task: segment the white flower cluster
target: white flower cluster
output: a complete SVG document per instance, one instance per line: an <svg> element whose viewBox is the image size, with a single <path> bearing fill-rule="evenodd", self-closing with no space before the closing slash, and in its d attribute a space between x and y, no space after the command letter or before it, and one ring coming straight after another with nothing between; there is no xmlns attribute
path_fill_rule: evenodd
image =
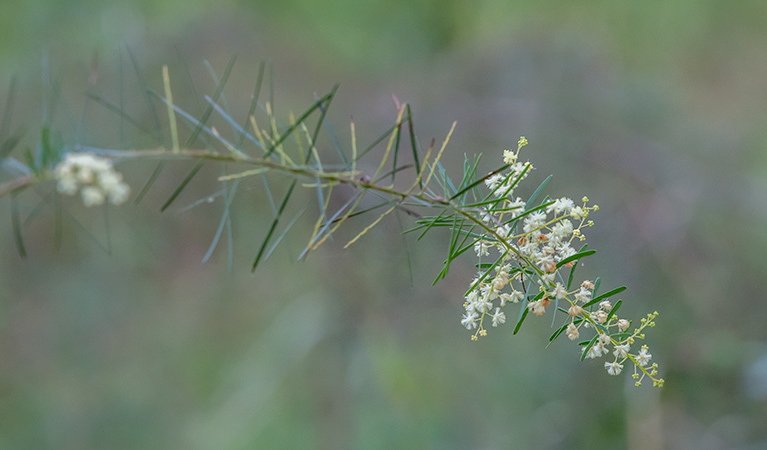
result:
<svg viewBox="0 0 767 450"><path fill-rule="evenodd" d="M102 204L107 200L111 203L117 205L124 203L128 198L131 189L123 180L122 174L114 170L112 162L108 159L88 153L68 153L54 170L58 191L64 194L73 195L80 191L84 205L88 207Z"/></svg>
<svg viewBox="0 0 767 450"><path fill-rule="evenodd" d="M662 385L662 379L656 379L657 365L646 368L651 357L646 346L637 354L628 353L635 339L643 339L642 329L653 324L654 314L642 320L642 325L630 334L626 332L630 325L630 321L616 317L611 303L605 299L595 306L592 298L595 285L586 279L578 288L570 290L570 277L559 273L561 268L572 268L576 260L568 259L579 252L571 246L574 240L585 241L582 228L593 226L593 221L587 219L590 212L598 211L598 205L588 206L588 198L584 197L580 206L567 197L545 201L542 205L525 210L526 202L514 195L514 190L534 167L528 162L518 163L519 152L528 142L522 136L516 151L504 150L503 160L509 167L509 173L495 172L486 177L485 183L496 200L482 202L483 207L477 210L477 218L486 232L475 239L474 249L480 261L478 267L483 268L472 282L466 296L461 324L469 330L474 330L472 340L487 334L485 318L495 327L506 322L506 316L503 310L507 304L523 302L526 312L538 316L545 314L547 306L551 305L570 316L569 324L560 329L572 340L578 339L580 327L593 327L596 332L595 338L582 344L587 345L586 358L596 358L608 353L608 345L614 345L615 361L604 364L609 374L616 375L621 372L624 360L629 359L657 385ZM495 258L488 262L482 258L491 257ZM560 305L569 305L569 310Z"/></svg>

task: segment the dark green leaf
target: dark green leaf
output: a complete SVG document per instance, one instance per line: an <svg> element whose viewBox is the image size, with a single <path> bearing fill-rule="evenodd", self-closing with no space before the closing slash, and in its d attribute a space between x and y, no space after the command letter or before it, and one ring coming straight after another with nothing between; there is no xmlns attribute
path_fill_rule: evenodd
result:
<svg viewBox="0 0 767 450"><path fill-rule="evenodd" d="M596 334L586 345L586 347L582 350L582 354L579 361L583 361L586 357L587 354L596 342L600 334Z"/></svg>
<svg viewBox="0 0 767 450"><path fill-rule="evenodd" d="M579 252L564 259L557 263L556 268L559 268L568 263L594 254L597 250L587 250L585 251Z"/></svg>
<svg viewBox="0 0 767 450"><path fill-rule="evenodd" d="M626 286L621 286L605 293L595 298L583 305L583 307L587 307L597 303L603 299L610 297L626 290Z"/></svg>

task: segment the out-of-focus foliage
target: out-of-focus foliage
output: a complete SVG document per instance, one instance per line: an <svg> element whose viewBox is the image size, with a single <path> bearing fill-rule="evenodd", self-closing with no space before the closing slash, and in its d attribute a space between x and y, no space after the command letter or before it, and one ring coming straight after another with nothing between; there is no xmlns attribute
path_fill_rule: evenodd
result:
<svg viewBox="0 0 767 450"><path fill-rule="evenodd" d="M354 116L360 141L371 140L390 125L395 109L391 94L412 104L423 141L444 135L453 119L459 122L444 164L458 174L464 153L498 154L524 133L533 143L539 181L554 172L551 191L575 197L586 195L601 207L599 221L588 238L598 252L582 270L600 274L609 285L627 284L625 312L660 311L651 344L665 371L666 387L646 396L625 389L631 380L604 377L602 367L577 363L566 343L542 346L551 329L541 323L513 339L509 328L473 344L458 323L465 280L471 276L471 261L436 288L429 287L444 256L436 235L419 244L398 236L409 217L394 218L346 252L332 242L306 262L293 263L301 246L283 248L252 277L246 270L272 214L257 185L233 204L236 241L234 272L227 273L225 252L216 253L211 265L200 265L220 219L221 201L179 213L180 208L214 192L217 173L202 173L174 211L156 211L189 168L167 170L140 206L116 211L107 234L101 214L73 208L73 216L90 227L87 232L65 221L61 251L55 253L51 209L29 216L38 204L23 204L28 259L20 259L14 248L8 199L0 200L0 264L0 448L644 448L760 448L766 446L767 308L760 283L765 279L767 188L767 89L767 4L755 1L611 2L607 1L357 2L205 2L165 0L128 3L112 1L20 2L4 5L0 19L1 97L6 103L11 76L18 77L11 130L25 130L21 146L37 142L41 117L52 114L56 129L87 144L148 146L150 141L80 94L87 89L107 95L149 123L126 42L151 88L161 91L160 65L170 65L177 103L196 108L195 92L210 93L215 85L201 61L207 59L220 74L233 53L240 55L226 95L234 110L246 111L260 59L273 65L275 107L297 112L337 81L342 84L329 116L340 142L348 143L348 116ZM125 167L129 183L140 186L154 167ZM46 110L45 99L60 98L56 111ZM311 224L302 224L294 235L309 234Z"/></svg>

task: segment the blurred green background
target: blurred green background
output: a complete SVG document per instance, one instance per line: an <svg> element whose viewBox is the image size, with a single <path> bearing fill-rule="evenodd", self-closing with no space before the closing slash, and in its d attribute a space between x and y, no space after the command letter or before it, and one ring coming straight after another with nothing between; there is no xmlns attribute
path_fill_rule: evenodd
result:
<svg viewBox="0 0 767 450"><path fill-rule="evenodd" d="M300 263L295 262L312 224L309 217L253 276L248 269L272 216L260 184L252 182L237 195L234 207L234 269L228 272L225 246L201 265L224 209L221 198L185 212L181 208L216 191L217 168L206 167L171 209L160 215L157 209L189 170L188 162L170 165L143 203L112 209L107 231L102 211L86 210L69 198L61 250L54 251L52 207L36 210L46 189L21 197L28 257L20 258L13 241L9 199L1 198L0 351L0 449L201 448L438 449L763 449L767 447L767 307L761 284L767 277L762 256L767 249L767 3L759 1L454 1L196 1L34 0L4 3L0 17L1 98L6 109L12 79L17 80L9 130L25 130L22 144L36 146L42 116L66 142L108 147L155 145L83 94L96 91L151 124L128 48L151 88L161 92L161 65L170 66L176 102L195 113L215 87L204 61L221 74L232 54L239 56L225 94L233 111L246 112L260 61L270 62L277 115L300 111L338 82L342 85L328 116L342 146L349 149L348 119L353 115L361 142L368 143L396 120L393 96L412 105L422 145L444 136L453 120L459 121L445 160L449 171L459 177L463 154L484 153L488 171L521 134L532 142L523 152L537 165L530 185L553 173L550 196L588 197L602 208L587 238L597 251L580 274L603 277L604 286L628 285L622 310L635 319L656 309L661 314L647 341L666 381L664 389L634 388L629 376L609 377L599 362L579 362L576 347L564 339L545 349L550 321L529 321L517 337L507 325L474 344L460 324L462 294L472 275L471 257L453 267L447 280L431 288L442 261L447 237L437 232L420 243L398 233L411 219L392 217L348 251L339 238ZM120 166L136 193L155 165L128 162ZM367 224L363 219L346 231L350 237Z"/></svg>

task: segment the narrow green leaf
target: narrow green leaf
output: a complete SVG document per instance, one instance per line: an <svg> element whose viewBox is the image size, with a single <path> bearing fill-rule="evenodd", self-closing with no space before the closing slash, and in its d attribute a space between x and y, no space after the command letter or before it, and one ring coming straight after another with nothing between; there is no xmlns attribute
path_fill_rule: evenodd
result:
<svg viewBox="0 0 767 450"><path fill-rule="evenodd" d="M581 358L580 356L580 361L583 361L586 357L587 354L596 342L599 336L598 332L586 345L586 346L582 351Z"/></svg>
<svg viewBox="0 0 767 450"><path fill-rule="evenodd" d="M621 286L605 293L595 298L583 305L583 307L587 307L597 303L603 299L608 298L626 290L626 286Z"/></svg>
<svg viewBox="0 0 767 450"><path fill-rule="evenodd" d="M306 209L304 208L298 212L294 217L287 225L280 235L276 238L274 243L266 254L263 260L267 260L270 257L272 253L282 240L287 233L301 216L302 216Z"/></svg>
<svg viewBox="0 0 767 450"><path fill-rule="evenodd" d="M616 303L611 310L608 315L605 323L609 323L610 319L614 316L622 304L622 300L619 299Z"/></svg>
<svg viewBox="0 0 767 450"><path fill-rule="evenodd" d="M382 134L370 144L366 148L366 149L359 153L357 157L357 162L366 154L374 148L380 143L391 135L391 133L395 131L401 124L395 124L389 128ZM408 118L402 118L403 121Z"/></svg>
<svg viewBox="0 0 767 450"><path fill-rule="evenodd" d="M523 309L522 314L517 323L514 329L513 334L514 335L516 335L520 329L523 322L527 316L529 311L529 307L528 309L523 303Z"/></svg>
<svg viewBox="0 0 767 450"><path fill-rule="evenodd" d="M567 283L566 288L569 292L574 278L574 274L579 262L580 261L575 261L572 266L570 270ZM578 251L578 252L582 252L586 250L588 244L584 244Z"/></svg>
<svg viewBox="0 0 767 450"><path fill-rule="evenodd" d="M326 109L321 109L320 106L327 102L329 104L332 100L339 85L335 85L331 91L331 92L320 98L299 117L294 124L291 124L269 148L264 157L265 158L269 157L280 144L288 137L292 134L294 130L308 118L315 110L320 109L321 111L321 120L319 121L312 138L312 143L316 146L316 139L320 128L325 115ZM312 152L308 151L305 164L309 162Z"/></svg>
<svg viewBox="0 0 767 450"><path fill-rule="evenodd" d="M406 110L411 147L413 155L414 162L416 170L416 174L419 180L419 187L422 187L422 182L420 176L420 164L418 156L417 140L416 139L410 106L409 104L406 104Z"/></svg>
<svg viewBox="0 0 767 450"><path fill-rule="evenodd" d="M563 325L559 328L550 336L549 341L550 342L552 342L556 339L567 329L571 322L568 321L568 322Z"/></svg>
<svg viewBox="0 0 767 450"><path fill-rule="evenodd" d="M585 251L579 252L568 257L560 261L556 266L557 269L568 263L594 254L597 250L587 250Z"/></svg>
<svg viewBox="0 0 767 450"><path fill-rule="evenodd" d="M540 293L534 296L531 294L526 294L524 298L521 302L521 307L518 319L518 321L522 319L523 314L527 314L526 313L528 309L527 307L528 303L536 301L542 298L545 292L538 292Z"/></svg>
<svg viewBox="0 0 767 450"><path fill-rule="evenodd" d="M257 78L256 83L252 97L250 107L244 124L243 124L242 128L247 128L249 122L249 118L254 115L258 105L258 101L262 83L263 82L265 67L265 62L263 61L259 64L259 69ZM245 136L243 133L240 137L237 143L237 148L241 150L244 142Z"/></svg>
<svg viewBox="0 0 767 450"><path fill-rule="evenodd" d="M432 227L437 226L447 226L445 225L437 225L438 222L442 219L442 215L447 211L445 210L444 210L440 212L440 215L435 218L430 222L427 222L427 226L421 234L416 240L419 241Z"/></svg>
<svg viewBox="0 0 767 450"><path fill-rule="evenodd" d="M599 277L598 276L594 282L594 288L592 292L592 296L596 296L600 287L601 283L601 278Z"/></svg>
<svg viewBox="0 0 767 450"><path fill-rule="evenodd" d="M494 171L483 177L477 180L465 187L459 190L449 199L452 200L460 196L471 189L478 185L479 185L489 178L496 174L501 172L510 166L507 164Z"/></svg>
<svg viewBox="0 0 767 450"><path fill-rule="evenodd" d="M208 104L204 110L202 115L198 121L199 122L198 126L194 129L184 145L185 148L191 147L197 139L211 115L214 109L212 104ZM225 86L228 81L230 75L236 60L236 56L233 55L230 59L219 82L218 82L215 90L211 98L213 103L217 102L223 92Z"/></svg>
<svg viewBox="0 0 767 450"><path fill-rule="evenodd" d="M255 272L256 269L263 256L271 237L275 231L281 216L288 202L298 181L294 179L291 183L287 192L283 199L277 214L273 220L271 225L260 247L257 255L252 265L251 272Z"/></svg>
<svg viewBox="0 0 767 450"><path fill-rule="evenodd" d="M204 161L198 161L195 165L189 172L181 183L172 194L169 198L162 206L160 210L162 212L164 212L183 190L204 165Z"/></svg>
<svg viewBox="0 0 767 450"><path fill-rule="evenodd" d="M401 128L402 124L400 123L398 127L398 131L395 135L394 151L392 163L391 180L392 185L395 181L395 177L397 166L398 155L401 136Z"/></svg>
<svg viewBox="0 0 767 450"><path fill-rule="evenodd" d="M323 123L333 146L339 156L339 157L344 168L349 169L350 167L350 162L345 154L342 149L339 141L333 128L327 119L323 117ZM324 112L324 107L320 104L320 110Z"/></svg>
<svg viewBox="0 0 767 450"><path fill-rule="evenodd" d="M528 200L525 207L526 210L530 209L533 204L538 196L553 176L554 175L550 175L545 179L544 179Z"/></svg>
<svg viewBox="0 0 767 450"><path fill-rule="evenodd" d="M214 83L217 85L221 84L219 79L214 69L208 60L204 60L204 64L210 75ZM227 111L229 116L231 116L231 108L228 102L226 95L222 89L220 96L220 101L223 105L222 111ZM240 128L238 123L236 128L233 126L233 133L236 137L238 135L237 128ZM233 55L230 60L231 66L232 68L237 55ZM218 103L217 99L214 103ZM230 66L227 66L228 69Z"/></svg>
<svg viewBox="0 0 767 450"><path fill-rule="evenodd" d="M200 119L196 121L197 125L185 143L183 148L188 148L194 144L200 134L203 130L213 111L213 106L209 104L205 109ZM177 188L161 208L161 212L165 211L202 167L202 162L199 162L187 175L182 183ZM217 101L222 92L227 82L236 59L235 55L230 60L211 98L213 102ZM165 162L159 162L152 175L142 189L135 202L137 204L141 201L154 183L164 167ZM155 95L160 98L163 98L147 88L147 96ZM178 112L178 108L174 106L174 110Z"/></svg>
<svg viewBox="0 0 767 450"><path fill-rule="evenodd" d="M240 180L236 179L232 185L231 189L226 194L224 205L224 211L217 230L207 252L202 259L202 264L206 264L209 259L212 255L218 243L227 223L230 219L230 207Z"/></svg>
<svg viewBox="0 0 767 450"><path fill-rule="evenodd" d="M142 201L144 197L149 191L149 190L159 176L163 169L166 163L165 161L160 161L147 181L142 188L134 201L134 204L137 205Z"/></svg>

